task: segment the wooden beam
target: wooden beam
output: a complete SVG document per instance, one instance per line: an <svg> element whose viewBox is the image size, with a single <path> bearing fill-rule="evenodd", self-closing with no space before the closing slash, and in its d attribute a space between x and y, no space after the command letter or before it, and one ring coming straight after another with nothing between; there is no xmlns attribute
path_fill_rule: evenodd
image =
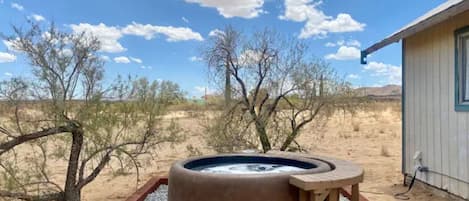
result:
<svg viewBox="0 0 469 201"><path fill-rule="evenodd" d="M360 195L359 188L359 184L354 184L356 185L352 185L352 197L351 201L359 201Z"/></svg>
<svg viewBox="0 0 469 201"><path fill-rule="evenodd" d="M299 201L308 201L308 192L301 189L299 189Z"/></svg>
<svg viewBox="0 0 469 201"><path fill-rule="evenodd" d="M331 190L328 197L328 201L339 201L340 198L339 193L339 189L331 189Z"/></svg>
<svg viewBox="0 0 469 201"><path fill-rule="evenodd" d="M328 196L330 192L329 191L325 191L319 194L314 194L315 196L315 201L324 201Z"/></svg>

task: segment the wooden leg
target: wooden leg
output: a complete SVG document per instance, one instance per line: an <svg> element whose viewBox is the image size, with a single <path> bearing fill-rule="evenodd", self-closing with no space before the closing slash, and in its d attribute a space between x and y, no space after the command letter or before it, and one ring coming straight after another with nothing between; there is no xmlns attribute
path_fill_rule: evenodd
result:
<svg viewBox="0 0 469 201"><path fill-rule="evenodd" d="M314 191L310 191L309 194L310 197L308 198L310 198L309 201L320 201L316 199L316 196Z"/></svg>
<svg viewBox="0 0 469 201"><path fill-rule="evenodd" d="M314 196L314 199L312 198L309 199L312 201L323 201L328 197L329 193L329 191L325 190L326 191L322 190L324 191L315 192L312 194L309 195Z"/></svg>
<svg viewBox="0 0 469 201"><path fill-rule="evenodd" d="M301 189L299 189L299 201L308 201L308 192L305 191Z"/></svg>
<svg viewBox="0 0 469 201"><path fill-rule="evenodd" d="M352 197L351 201L359 201L359 184L354 184L356 185L352 185L352 190L351 195L352 193Z"/></svg>
<svg viewBox="0 0 469 201"><path fill-rule="evenodd" d="M329 194L328 201L339 201L339 189L331 189L331 190Z"/></svg>

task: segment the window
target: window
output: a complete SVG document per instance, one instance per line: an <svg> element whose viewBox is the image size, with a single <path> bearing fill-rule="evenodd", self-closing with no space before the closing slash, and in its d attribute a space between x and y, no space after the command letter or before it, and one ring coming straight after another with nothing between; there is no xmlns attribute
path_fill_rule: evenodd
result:
<svg viewBox="0 0 469 201"><path fill-rule="evenodd" d="M455 85L456 93L455 102L456 100L455 107L456 111L469 111L469 61L468 63L469 55L469 26L460 29L455 31L455 54L456 80Z"/></svg>

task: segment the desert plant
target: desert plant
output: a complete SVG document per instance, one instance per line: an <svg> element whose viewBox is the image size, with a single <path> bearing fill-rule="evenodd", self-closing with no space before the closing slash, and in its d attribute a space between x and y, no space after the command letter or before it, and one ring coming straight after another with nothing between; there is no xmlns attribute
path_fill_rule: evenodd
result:
<svg viewBox="0 0 469 201"><path fill-rule="evenodd" d="M238 114L234 111L229 113L220 112L212 117L205 117L201 120L201 124L204 128L204 133L206 133L207 141L208 145L216 151L220 153L232 153L240 150L249 149L256 149L258 145L255 134L251 131L250 122L247 120L245 115L241 115L238 110ZM229 117L225 115L230 115Z"/></svg>
<svg viewBox="0 0 469 201"><path fill-rule="evenodd" d="M287 150L299 135L304 126L314 121L325 121L333 112L335 108L346 107L351 103L348 98L352 97L350 86L339 78L328 64L320 60L307 58L306 53L307 48L305 44L297 39L291 39L285 40L273 31L267 30L254 33L251 37L245 37L229 25L225 30L210 38L203 52L203 57L210 68L210 73L217 83L223 84L230 96L228 105L226 104L224 113L219 120L215 121L219 123L219 131L232 131L228 127L243 131L243 133L235 132L237 136L230 136L229 139L246 139L239 135L253 136L249 133L253 131L264 152L268 151L274 147L283 150Z"/></svg>
<svg viewBox="0 0 469 201"><path fill-rule="evenodd" d="M34 200L55 200L80 201L82 189L96 178L107 165L114 165L110 162L116 160L118 175L133 167L138 172L141 165L140 156L152 153L155 146L164 142L173 142L180 139L177 132L165 132L160 123L160 116L165 113L167 106L182 96L178 85L167 81L151 82L145 79L125 78L119 77L111 86L103 84L104 64L99 54L100 42L87 34L72 34L60 31L53 25L45 30L37 24L32 23L31 28L25 31L17 27L13 27L15 35L6 38L15 50L23 53L31 65L33 78L29 80L22 78L16 78L0 83L0 99L5 99L12 112L4 114L10 121L1 121L0 126L0 197L7 199ZM60 161L64 160L68 169L61 179L51 177L48 161ZM63 185L57 181L64 181Z"/></svg>
<svg viewBox="0 0 469 201"><path fill-rule="evenodd" d="M355 132L359 132L360 130L360 123L356 122L352 122L353 131Z"/></svg>
<svg viewBox="0 0 469 201"><path fill-rule="evenodd" d="M383 145L381 147L381 156L388 157L390 157L391 156L387 147Z"/></svg>
<svg viewBox="0 0 469 201"><path fill-rule="evenodd" d="M191 144L189 145L187 145L186 148L189 153L190 158L191 157L194 156L198 156L202 155L202 152L196 147L195 147Z"/></svg>

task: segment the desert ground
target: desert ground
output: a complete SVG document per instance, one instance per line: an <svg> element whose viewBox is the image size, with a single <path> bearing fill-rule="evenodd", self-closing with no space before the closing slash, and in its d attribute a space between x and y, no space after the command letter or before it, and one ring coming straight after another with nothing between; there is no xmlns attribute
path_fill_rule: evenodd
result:
<svg viewBox="0 0 469 201"><path fill-rule="evenodd" d="M399 102L376 103L366 109L359 111L354 115L338 113L331 118L323 129L319 130L307 127L297 141L310 153L349 160L357 163L365 168L365 180L360 189L362 194L370 200L385 201L395 199L392 194L405 191L407 187L402 186L401 161L401 115ZM204 137L203 128L198 117L191 112L179 111L173 111L164 118L173 119L177 121L183 129L187 139L183 142L178 144L163 144L156 150L157 154L156 158L144 166L140 173L140 180L137 185L136 172L134 171L124 174L115 174L108 168L92 183L84 188L83 200L90 201L97 201L104 200L119 201L124 200L152 176L165 175L173 161L187 157L192 154L187 147L191 146L204 154L214 154L215 152L208 147ZM422 201L442 201L451 199L439 197L420 187L415 187L409 195L411 200ZM53 165L52 171L58 178L66 172L66 165L58 163Z"/></svg>

